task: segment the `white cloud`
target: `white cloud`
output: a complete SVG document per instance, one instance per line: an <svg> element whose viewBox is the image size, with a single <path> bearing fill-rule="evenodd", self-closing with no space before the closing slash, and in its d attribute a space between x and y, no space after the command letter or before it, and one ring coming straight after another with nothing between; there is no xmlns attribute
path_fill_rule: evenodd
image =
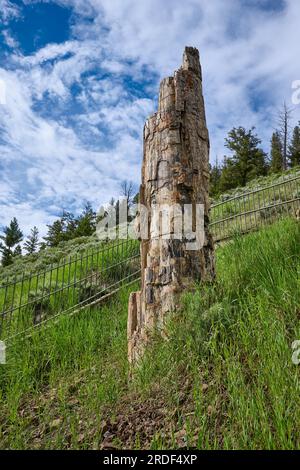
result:
<svg viewBox="0 0 300 470"><path fill-rule="evenodd" d="M119 179L139 179L140 169L140 141L130 135L130 131L139 132L147 115L152 110L150 100L133 100L131 105L119 110L113 106L110 113L106 93L103 100L105 104L100 115L102 124L111 125L111 112L115 112L115 127L111 126L111 132L118 131L117 138L109 150L85 148L72 128L62 125L50 118L45 119L33 110L35 92L31 86L31 80L22 72L9 72L1 69L0 76L8 85L9 91L6 106L0 108L1 130L5 143L0 146L4 170L1 176L2 180L6 178L6 185L0 197L0 209L2 216L2 223L6 224L13 215L18 217L22 226L29 229L29 224L40 226L52 218L51 213L47 216L50 204L56 208L56 214L64 208L77 210L81 209L84 200L90 200L98 207L112 195L118 195ZM101 95L97 94L101 89L99 81L96 86L90 87L93 98L101 102ZM89 114L83 114L82 117L92 129L96 123ZM24 202L22 192L25 188L27 193ZM120 91L117 85L116 97ZM105 82L102 89L108 87ZM31 206L31 217L28 215Z"/></svg>
<svg viewBox="0 0 300 470"><path fill-rule="evenodd" d="M20 16L20 10L18 6L12 2L8 0L0 0L0 18L5 25L11 18L15 18L19 16Z"/></svg>
<svg viewBox="0 0 300 470"><path fill-rule="evenodd" d="M271 12L254 7L246 7L243 0L215 0L211 2L200 0L150 0L145 2L131 0L56 0L58 4L73 8L72 36L63 44L49 44L29 56L23 56L18 52L11 56L8 66L0 69L0 77L6 81L9 92L6 106L0 106L0 124L3 170L1 176L1 217L4 224L17 213L26 226L42 223L51 219L53 212L62 207L78 210L84 198L100 204L118 193L118 180L133 179L138 183L140 176L142 127L145 119L154 109L154 97L158 90L159 78L172 74L180 64L184 45L192 45L199 48L202 62L204 90L208 123L211 139L211 157L224 155L224 136L232 126L256 127L267 148L274 121L274 112L285 98L288 102L292 95L292 82L300 78L300 68L298 58L300 3L288 0L284 10ZM2 16L6 20L21 13L6 0L0 0ZM140 83L149 82L139 92L130 84L133 80ZM300 118L299 106L294 113L295 120ZM74 87L78 88L74 99ZM146 90L151 96L143 95Z"/></svg>
<svg viewBox="0 0 300 470"><path fill-rule="evenodd" d="M103 41L103 26L108 27L105 42L106 55L122 70L121 59L135 59L138 65L130 73L138 77L144 65L162 77L173 73L180 63L180 56L185 45L193 45L199 48L202 62L208 123L212 142L212 158L217 154L222 157L224 150L224 135L234 125L256 126L267 147L272 127L270 112L274 111L284 99L291 101L291 83L300 76L300 67L297 59L300 36L299 22L300 18L300 3L292 0L287 0L283 11L272 11L258 7L266 7L267 2L247 2L235 0L207 2L202 0L188 0L184 2L180 0L151 0L147 2L136 0L89 0L88 4L94 12L94 24L79 22L75 24L74 31L86 41ZM255 99L255 87L266 100L266 109L259 107L259 113L252 105L251 100ZM60 0L65 4L72 5L80 12L82 8L82 1ZM300 117L299 109L295 111L295 120Z"/></svg>
<svg viewBox="0 0 300 470"><path fill-rule="evenodd" d="M5 29L3 30L2 31L2 35L7 46L11 48L17 48L19 45L18 41L13 37L10 30L9 29Z"/></svg>

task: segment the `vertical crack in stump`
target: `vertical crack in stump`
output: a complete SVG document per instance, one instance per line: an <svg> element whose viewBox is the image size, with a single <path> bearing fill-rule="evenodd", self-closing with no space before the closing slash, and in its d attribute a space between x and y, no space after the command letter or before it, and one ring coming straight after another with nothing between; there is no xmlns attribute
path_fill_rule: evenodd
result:
<svg viewBox="0 0 300 470"><path fill-rule="evenodd" d="M139 222L148 225L150 238L141 241L141 292L132 293L129 300L128 325L128 354L130 362L135 362L141 355L148 339L148 333L156 327L162 331L167 315L178 308L180 293L190 287L194 281L214 279L214 250L212 238L209 232L209 195L208 191L209 177L209 138L206 123L204 102L202 92L202 79L198 49L186 46L183 57L183 66L172 76L161 81L160 88L158 112L147 120L144 127L144 150L142 172L142 182L140 190L140 204L148 208L148 216ZM188 249L189 238L184 236L181 240L172 238L174 220L182 215L171 215L172 222L166 232L166 227L161 228L159 237L156 232L159 217L153 215L153 207L159 205L175 206L183 208L186 203L192 205L194 216L196 204L202 204L204 209L204 245L195 250Z"/></svg>

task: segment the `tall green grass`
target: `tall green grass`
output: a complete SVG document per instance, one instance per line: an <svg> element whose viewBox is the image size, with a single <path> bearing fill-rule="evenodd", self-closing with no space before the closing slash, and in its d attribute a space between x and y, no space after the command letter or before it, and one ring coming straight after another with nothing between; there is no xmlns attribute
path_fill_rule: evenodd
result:
<svg viewBox="0 0 300 470"><path fill-rule="evenodd" d="M184 295L182 311L172 317L168 325L168 341L154 338L132 380L128 381L126 325L129 288L123 290L112 300L97 309L84 311L71 318L65 317L45 330L41 329L30 339L14 343L8 351L8 364L0 368L0 448L98 448L103 439L103 411L112 417L122 408L124 397L132 397L133 407L135 401L145 403L153 396L162 397L172 431L154 425L152 440L141 444L138 433L134 436L132 447L172 448L182 446L176 437L177 431L182 431L185 446L204 449L295 449L300 447L300 366L293 365L291 343L300 338L300 224L288 218L256 233L235 239L217 250L217 280L215 285L195 286L195 291ZM116 445L123 448L122 439Z"/></svg>
<svg viewBox="0 0 300 470"><path fill-rule="evenodd" d="M158 342L145 358L139 374L140 386L145 392L158 380L161 385L161 390L166 392L174 406L180 395L183 379L188 378L192 385L192 399L194 415L187 415L184 406L179 408L180 419L186 431L187 444L207 449L295 449L300 447L300 366L293 365L291 343L300 338L300 233L299 224L292 220L284 220L258 233L236 239L218 251L217 262L217 281L215 286L199 287L196 292L186 295L184 310L172 320L169 326L170 337L168 342Z"/></svg>
<svg viewBox="0 0 300 470"><path fill-rule="evenodd" d="M44 448L85 448L87 441L89 446L98 446L101 439L101 407L114 402L127 384L128 368L126 350L127 346L126 329L127 316L125 306L128 300L129 287L122 289L115 297L97 309L87 309L72 317L62 316L58 324L49 324L48 328L41 327L29 338L16 340L7 350L7 364L0 367L0 448L24 449L33 447ZM86 434L82 440L82 429L88 422L93 435L92 439Z"/></svg>

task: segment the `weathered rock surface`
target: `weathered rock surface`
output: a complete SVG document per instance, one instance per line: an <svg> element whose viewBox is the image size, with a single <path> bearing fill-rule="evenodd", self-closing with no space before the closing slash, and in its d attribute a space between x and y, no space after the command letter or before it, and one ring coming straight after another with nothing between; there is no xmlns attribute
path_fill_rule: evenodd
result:
<svg viewBox="0 0 300 470"><path fill-rule="evenodd" d="M183 57L183 66L172 76L161 81L158 112L146 121L144 129L144 149L142 173L142 182L140 190L140 203L149 210L148 216L142 218L139 223L148 225L149 238L141 241L141 264L142 272L141 291L130 295L128 322L128 355L131 363L138 359L148 339L148 332L157 327L162 331L167 315L179 307L179 294L192 285L194 281L214 279L214 251L212 238L209 232L209 199L208 195L209 173L209 138L206 123L204 103L202 92L202 80L198 49L186 47ZM168 228L159 226L159 218L153 214L153 207L159 205L169 205L183 208L186 203L193 206L193 230L195 231L195 213L197 204L202 204L204 212L204 245L190 251L190 237L185 235L181 240L174 236L174 222L181 214L171 213L171 224Z"/></svg>

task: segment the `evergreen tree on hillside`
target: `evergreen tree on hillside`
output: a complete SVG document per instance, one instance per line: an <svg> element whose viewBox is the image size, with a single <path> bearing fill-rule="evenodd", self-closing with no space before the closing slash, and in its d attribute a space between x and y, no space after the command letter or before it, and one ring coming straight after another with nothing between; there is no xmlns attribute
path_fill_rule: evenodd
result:
<svg viewBox="0 0 300 470"><path fill-rule="evenodd" d="M80 237L81 236L90 236L95 232L96 228L96 214L92 207L91 203L87 202L84 209L82 213L78 218L77 221L76 236Z"/></svg>
<svg viewBox="0 0 300 470"><path fill-rule="evenodd" d="M71 240L77 237L77 233L78 221L75 217L73 213L64 210L61 218L62 228L62 240L60 241L64 241Z"/></svg>
<svg viewBox="0 0 300 470"><path fill-rule="evenodd" d="M222 184L229 185L230 181L233 181L230 185L232 188L238 186L244 186L255 177L265 175L267 171L266 155L260 147L261 141L254 132L253 134L254 128L247 131L244 127L238 127L231 130L225 140L225 146L233 152L233 156L226 159L222 173L225 171L225 175L221 177ZM226 189L221 186L221 190Z"/></svg>
<svg viewBox="0 0 300 470"><path fill-rule="evenodd" d="M31 229L31 233L28 237L24 244L24 248L27 253L27 254L31 254L37 251L37 249L39 244L38 239L39 232L37 227L35 225L33 229Z"/></svg>
<svg viewBox="0 0 300 470"><path fill-rule="evenodd" d="M220 193L225 192L230 189L240 186L241 186L241 180L239 171L237 166L233 160L233 159L226 157L224 157L223 166L222 164L221 173L219 184L219 191Z"/></svg>
<svg viewBox="0 0 300 470"><path fill-rule="evenodd" d="M217 195L220 191L220 182L222 171L221 167L219 166L218 159L216 159L216 163L215 164L210 166L210 193L212 196Z"/></svg>
<svg viewBox="0 0 300 470"><path fill-rule="evenodd" d="M47 235L43 238L48 246L53 247L57 246L61 242L73 239L77 236L76 232L77 228L77 220L72 213L67 211L63 211L62 216L51 224L47 225L48 229Z"/></svg>
<svg viewBox="0 0 300 470"><path fill-rule="evenodd" d="M13 263L13 255L11 250L6 247L2 245L0 245L0 251L2 252L1 263L3 267L8 266Z"/></svg>
<svg viewBox="0 0 300 470"><path fill-rule="evenodd" d="M13 255L16 256L21 256L22 254L22 249L20 245L17 245L15 249L14 250Z"/></svg>
<svg viewBox="0 0 300 470"><path fill-rule="evenodd" d="M270 155L271 159L270 166L270 170L273 174L274 173L282 171L283 165L283 151L282 144L279 132L277 131L273 133L271 141L271 150Z"/></svg>
<svg viewBox="0 0 300 470"><path fill-rule="evenodd" d="M3 235L0 236L1 241L0 244L0 250L2 253L2 265L7 266L13 262L13 257L16 256L21 255L22 252L20 244L23 239L23 234L19 226L17 219L13 218L8 226L4 227L3 231Z"/></svg>
<svg viewBox="0 0 300 470"><path fill-rule="evenodd" d="M294 128L291 143L289 147L289 156L290 162L292 167L299 165L300 165L300 121L299 124Z"/></svg>
<svg viewBox="0 0 300 470"><path fill-rule="evenodd" d="M96 214L92 207L91 203L87 202L83 211L77 218L71 212L63 211L61 218L56 220L53 224L47 225L48 229L48 233L44 238L46 245L52 247L56 246L61 242L71 240L78 237L85 236L90 236L96 231ZM40 245L44 248L44 244Z"/></svg>
<svg viewBox="0 0 300 470"><path fill-rule="evenodd" d="M60 242L64 240L64 227L62 219L58 219L51 225L47 225L48 230L47 234L44 238L48 246L53 247L57 246Z"/></svg>

